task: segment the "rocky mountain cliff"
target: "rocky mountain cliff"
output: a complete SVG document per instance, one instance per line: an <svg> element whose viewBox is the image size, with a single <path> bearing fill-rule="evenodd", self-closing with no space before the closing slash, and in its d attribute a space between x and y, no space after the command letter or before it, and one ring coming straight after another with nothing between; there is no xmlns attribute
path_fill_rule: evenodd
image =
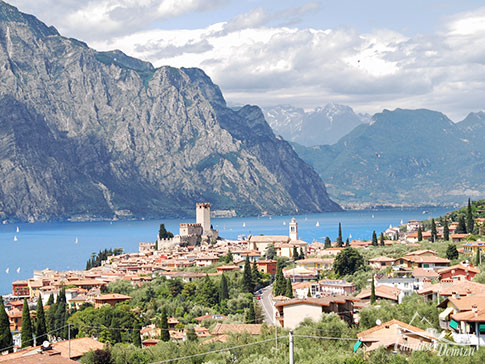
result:
<svg viewBox="0 0 485 364"><path fill-rule="evenodd" d="M339 206L329 199L323 182L313 169L299 158L288 143L274 135L257 106L246 106L236 111L227 108L220 89L199 69L163 67L155 69L151 64L130 57L119 51L97 52L78 40L63 37L53 28L5 3L0 1L0 174L0 213L3 218L34 220L78 218L147 217L192 215L195 201L210 201L215 209L234 209L241 214L258 214L266 210L270 214L339 210Z"/></svg>
<svg viewBox="0 0 485 364"><path fill-rule="evenodd" d="M427 110L407 110L397 109L393 111L386 110L374 116L371 123L360 125L334 145L316 146L309 148L294 144L295 149L304 160L313 165L322 178L326 180L329 193L338 202L348 207L366 207L380 205L401 206L463 204L469 196L474 199L483 198L485 194L485 146L482 141L485 136L485 114L481 113L471 114L462 122L455 124L441 113Z"/></svg>
<svg viewBox="0 0 485 364"><path fill-rule="evenodd" d="M336 143L339 139L348 133L357 126L363 123L368 123L371 117L367 114L358 114L354 112L352 108L348 106L330 103L323 107L318 107L312 110L308 111L288 105L282 105L262 108L266 119L275 132L291 142L295 142L305 146L310 146Z"/></svg>

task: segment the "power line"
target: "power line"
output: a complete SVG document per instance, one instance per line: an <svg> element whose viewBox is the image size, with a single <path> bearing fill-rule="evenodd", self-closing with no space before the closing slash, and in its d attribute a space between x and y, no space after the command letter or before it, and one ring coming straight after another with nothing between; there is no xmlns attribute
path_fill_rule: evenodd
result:
<svg viewBox="0 0 485 364"><path fill-rule="evenodd" d="M50 331L41 336L41 337L44 336L48 335L61 330L69 326L69 324ZM0 348L0 353L13 348L16 346L14 345L8 347L1 349ZM30 341L28 342L34 342L34 338L32 338L28 340ZM36 340L37 338L37 337L35 338Z"/></svg>
<svg viewBox="0 0 485 364"><path fill-rule="evenodd" d="M302 335L296 335L295 333L294 337L309 338L319 339L336 340L340 340L355 341L356 339L357 338L339 337L328 337L320 336Z"/></svg>

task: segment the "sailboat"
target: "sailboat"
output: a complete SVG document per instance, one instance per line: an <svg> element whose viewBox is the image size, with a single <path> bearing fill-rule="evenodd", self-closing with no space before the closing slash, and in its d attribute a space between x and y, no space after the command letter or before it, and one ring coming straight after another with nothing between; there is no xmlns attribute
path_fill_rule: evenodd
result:
<svg viewBox="0 0 485 364"><path fill-rule="evenodd" d="M8 267L5 271L6 274L9 274L9 269Z"/></svg>
<svg viewBox="0 0 485 364"><path fill-rule="evenodd" d="M19 266L16 271L18 273L20 273L21 268Z"/></svg>
<svg viewBox="0 0 485 364"><path fill-rule="evenodd" d="M76 237L75 240L75 244L78 244L78 237Z"/></svg>
<svg viewBox="0 0 485 364"><path fill-rule="evenodd" d="M372 219L374 219L374 214L372 214Z"/></svg>
<svg viewBox="0 0 485 364"><path fill-rule="evenodd" d="M246 223L244 221L242 225L244 227L246 227Z"/></svg>
<svg viewBox="0 0 485 364"><path fill-rule="evenodd" d="M14 242L18 241L17 237L15 234L13 241L14 239Z"/></svg>
<svg viewBox="0 0 485 364"><path fill-rule="evenodd" d="M286 221L283 221L283 225L286 225Z"/></svg>
<svg viewBox="0 0 485 364"><path fill-rule="evenodd" d="M403 225L403 220L401 218L400 225Z"/></svg>
<svg viewBox="0 0 485 364"><path fill-rule="evenodd" d="M319 221L317 221L315 226L318 227L320 226Z"/></svg>
<svg viewBox="0 0 485 364"><path fill-rule="evenodd" d="M352 234L349 234L349 239L352 239Z"/></svg>
<svg viewBox="0 0 485 364"><path fill-rule="evenodd" d="M17 225L16 232L19 233L19 227Z"/></svg>

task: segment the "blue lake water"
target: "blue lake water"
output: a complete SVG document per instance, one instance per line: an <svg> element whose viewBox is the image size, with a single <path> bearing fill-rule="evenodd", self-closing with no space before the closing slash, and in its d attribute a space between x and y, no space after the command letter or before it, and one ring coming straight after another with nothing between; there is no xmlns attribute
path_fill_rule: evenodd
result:
<svg viewBox="0 0 485 364"><path fill-rule="evenodd" d="M123 248L125 252L134 252L138 250L138 242L155 241L160 223L163 222L169 231L178 234L178 225L183 222L195 222L195 211L193 219L172 219L140 221L92 222L13 224L0 225L0 243L2 247L0 258L0 293L11 293L11 281L30 278L33 274L33 270L48 268L56 270L65 270L84 269L86 262L92 253L107 248ZM341 222L344 240L351 235L351 239L370 239L373 230L379 233L389 227L390 223L394 226L411 219L423 219L444 215L448 210L441 208L427 209L423 215L423 209L391 209L352 211L333 213L309 214L296 216L300 239L310 242L324 240L325 236L335 239L338 232L338 223ZM222 237L236 240L239 234L288 235L288 223L292 216L273 216L271 217L227 218L212 219L212 223ZM318 220L319 226L315 226Z"/></svg>

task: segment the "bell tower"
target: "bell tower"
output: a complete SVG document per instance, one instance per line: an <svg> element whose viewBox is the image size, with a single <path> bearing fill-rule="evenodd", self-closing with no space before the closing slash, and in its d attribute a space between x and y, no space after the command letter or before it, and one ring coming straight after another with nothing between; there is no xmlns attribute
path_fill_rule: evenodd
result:
<svg viewBox="0 0 485 364"><path fill-rule="evenodd" d="M298 223L297 223L295 218L293 217L291 220L290 224L289 222L289 236L291 241L297 241L298 239Z"/></svg>

